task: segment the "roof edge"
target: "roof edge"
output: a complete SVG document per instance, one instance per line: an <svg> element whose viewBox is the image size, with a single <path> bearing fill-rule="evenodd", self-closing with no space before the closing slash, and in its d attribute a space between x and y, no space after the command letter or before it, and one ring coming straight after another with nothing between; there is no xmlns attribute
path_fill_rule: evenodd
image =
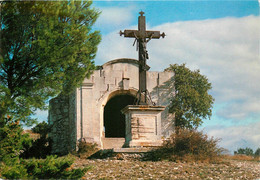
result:
<svg viewBox="0 0 260 180"><path fill-rule="evenodd" d="M107 66L118 63L126 63L135 65L139 67L139 60L135 59L127 58L118 58L120 59L115 59L107 62L104 64L100 66L97 66L97 69L102 69ZM150 66L146 65L147 69L150 69Z"/></svg>
<svg viewBox="0 0 260 180"><path fill-rule="evenodd" d="M121 63L127 63L134 64L138 65L139 63L139 61L135 59L127 58L118 58L120 59L116 59L109 61L102 65L102 67L104 67L112 64Z"/></svg>

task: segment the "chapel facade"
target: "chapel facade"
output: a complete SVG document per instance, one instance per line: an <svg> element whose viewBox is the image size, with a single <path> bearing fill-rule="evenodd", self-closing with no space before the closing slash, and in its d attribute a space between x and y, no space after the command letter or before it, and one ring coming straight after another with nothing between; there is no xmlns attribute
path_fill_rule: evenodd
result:
<svg viewBox="0 0 260 180"><path fill-rule="evenodd" d="M78 142L83 141L97 144L99 148L104 149L119 148L124 146L125 134L125 118L121 111L124 108L128 105L134 105L137 96L139 84L139 60L122 58L110 61L97 68L90 77L85 79L80 87L75 89L75 91L69 95L63 95L61 94L57 97L50 100L50 105L48 121L52 128L49 134L53 141L53 153L65 154L76 149ZM168 111L168 106L170 102L170 98L174 95L172 90L169 90L169 83L174 76L173 72L153 72L147 71L147 89L150 93L151 100L158 106L166 106L165 110L161 113L160 133L165 137L169 136L173 132L172 115Z"/></svg>

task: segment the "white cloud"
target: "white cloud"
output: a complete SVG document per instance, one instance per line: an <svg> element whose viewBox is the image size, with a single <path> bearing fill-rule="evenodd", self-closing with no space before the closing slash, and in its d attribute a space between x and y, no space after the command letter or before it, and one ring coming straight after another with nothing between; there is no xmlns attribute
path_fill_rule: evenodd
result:
<svg viewBox="0 0 260 180"><path fill-rule="evenodd" d="M207 76L213 87L212 93L218 105L224 103L228 105L217 111L217 115L223 118L227 118L235 120L240 120L255 116L260 116L260 69L259 46L260 18L253 16L239 18L224 18L211 20L195 21L189 21L163 24L151 29L163 31L168 35L164 39L156 40L151 40L148 45L149 58L148 63L152 69L160 71L172 64L177 63L186 63L192 69L199 68L203 74ZM137 58L137 53L132 45L134 39L129 39L121 37L115 32L103 37L97 57L98 63L102 64L112 59L124 57Z"/></svg>
<svg viewBox="0 0 260 180"><path fill-rule="evenodd" d="M128 6L130 7L106 7L100 8L102 12L95 25L98 28L103 27L101 28L105 28L108 30L114 30L125 26L129 24L129 22L131 22L134 17L133 14L134 7L132 6Z"/></svg>
<svg viewBox="0 0 260 180"><path fill-rule="evenodd" d="M102 64L108 61L115 59L124 57L129 58L137 58L137 55L136 48L131 46L133 45L134 39L131 38L131 39L124 38L122 35L121 38L118 32L113 32L103 37L102 41L98 48L97 58L96 59L96 63Z"/></svg>
<svg viewBox="0 0 260 180"><path fill-rule="evenodd" d="M258 148L260 147L260 135L259 131L260 127L260 122L256 122L258 123L253 123L246 126L236 126L228 127L214 126L206 128L204 130L210 137L212 136L215 138L219 138L222 140L219 142L219 146L228 149L232 153L239 148L244 148L249 147L253 149L254 151Z"/></svg>

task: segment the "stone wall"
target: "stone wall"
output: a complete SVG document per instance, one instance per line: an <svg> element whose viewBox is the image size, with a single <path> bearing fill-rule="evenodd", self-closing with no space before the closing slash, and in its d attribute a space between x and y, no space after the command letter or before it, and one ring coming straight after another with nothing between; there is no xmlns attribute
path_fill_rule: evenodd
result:
<svg viewBox="0 0 260 180"><path fill-rule="evenodd" d="M104 108L107 102L113 97L119 95L129 95L136 96L139 87L139 61L132 59L117 59L106 63L98 69L94 71L90 78L85 78L80 88L76 88L74 92L70 95L60 95L50 101L49 122L53 127L53 129L50 135L53 139L53 152L63 154L76 149L76 145L78 141L83 140L87 142L95 142L101 148L103 148L104 134ZM170 135L173 130L172 115L168 112L170 100L173 95L174 90L170 83L173 76L172 72L149 72L147 74L147 87L153 101L158 106L166 106L166 110L162 112L161 128L162 126L162 135L166 137Z"/></svg>
<svg viewBox="0 0 260 180"><path fill-rule="evenodd" d="M49 112L48 121L52 128L51 132L49 133L49 137L51 137L53 142L52 149L52 153L57 154L66 154L76 148L76 144L77 138L76 140L75 109L75 96L73 92L71 95L62 95L62 94L55 98L51 100L50 101L50 107Z"/></svg>
<svg viewBox="0 0 260 180"><path fill-rule="evenodd" d="M174 130L174 126L173 122L174 114L170 113L169 114L169 109L170 101L173 97L174 95L173 76L173 74L171 78L168 77L170 76L165 76L165 73L167 72L157 72L158 76L158 83L153 89L150 93L154 102L156 102L156 105L160 106L164 106L166 107L164 111L161 114L161 126L162 136L164 137L168 137L172 134Z"/></svg>

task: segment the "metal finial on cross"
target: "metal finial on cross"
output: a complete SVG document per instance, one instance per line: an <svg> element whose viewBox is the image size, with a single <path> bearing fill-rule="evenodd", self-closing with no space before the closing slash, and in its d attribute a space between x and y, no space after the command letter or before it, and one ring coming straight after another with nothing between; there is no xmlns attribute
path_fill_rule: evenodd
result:
<svg viewBox="0 0 260 180"><path fill-rule="evenodd" d="M144 13L145 12L141 11L139 13L142 17Z"/></svg>
<svg viewBox="0 0 260 180"><path fill-rule="evenodd" d="M142 105L148 105L148 100L147 98L149 93L147 89L146 74L146 73L149 69L149 65L148 67L145 60L149 59L148 55L148 52L146 48L147 43L152 39L158 39L161 37L165 38L165 33L160 34L160 31L146 31L146 27L145 16L143 16L144 12L142 11L138 13L141 15L138 18L138 30L124 30L124 32L120 31L120 36L124 35L124 37L135 38L135 43L137 40L137 46L139 57L139 89L137 99L137 104ZM144 98L142 98L142 94L144 94ZM151 98L149 97L150 100L153 105Z"/></svg>

